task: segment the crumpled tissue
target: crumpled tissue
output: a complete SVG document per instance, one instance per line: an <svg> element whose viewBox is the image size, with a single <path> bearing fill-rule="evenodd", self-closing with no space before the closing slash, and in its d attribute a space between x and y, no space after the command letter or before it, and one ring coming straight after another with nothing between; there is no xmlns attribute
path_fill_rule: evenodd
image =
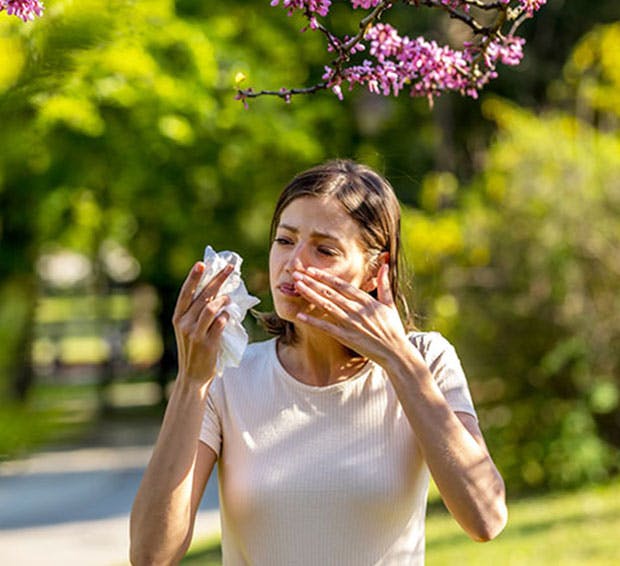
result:
<svg viewBox="0 0 620 566"><path fill-rule="evenodd" d="M229 295L231 302L223 310L228 312L230 316L222 334L221 345L217 358L216 367L216 372L219 377L226 367L238 367L244 352L248 344L248 336L242 324L248 310L260 302L257 298L249 294L241 277L241 266L243 259L237 253L229 251L215 252L211 246L206 246L204 254L204 262L206 267L202 277L194 293L194 298L202 291L208 282L228 264L234 265L234 269L223 283L216 296Z"/></svg>

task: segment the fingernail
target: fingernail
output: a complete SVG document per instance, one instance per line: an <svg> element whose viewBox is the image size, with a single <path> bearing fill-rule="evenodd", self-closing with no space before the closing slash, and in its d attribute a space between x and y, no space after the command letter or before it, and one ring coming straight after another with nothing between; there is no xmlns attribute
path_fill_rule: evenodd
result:
<svg viewBox="0 0 620 566"><path fill-rule="evenodd" d="M310 275L314 275L318 273L318 271L317 269L312 267L308 267L306 270Z"/></svg>
<svg viewBox="0 0 620 566"><path fill-rule="evenodd" d="M302 281L304 277L304 275L298 271L294 271L292 275L294 279L299 280L297 281Z"/></svg>
<svg viewBox="0 0 620 566"><path fill-rule="evenodd" d="M194 271L197 273L201 273L203 272L205 268L205 264L202 262L197 262L194 266Z"/></svg>

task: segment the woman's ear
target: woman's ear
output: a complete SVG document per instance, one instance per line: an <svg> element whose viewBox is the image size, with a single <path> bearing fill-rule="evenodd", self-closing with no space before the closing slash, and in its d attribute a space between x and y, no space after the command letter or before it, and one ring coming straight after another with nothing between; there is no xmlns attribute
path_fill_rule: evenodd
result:
<svg viewBox="0 0 620 566"><path fill-rule="evenodd" d="M370 262L369 267L369 272L366 279L362 284L361 289L369 293L376 290L378 285L378 274L381 267L386 264L389 264L390 253L386 251L379 254L374 261Z"/></svg>

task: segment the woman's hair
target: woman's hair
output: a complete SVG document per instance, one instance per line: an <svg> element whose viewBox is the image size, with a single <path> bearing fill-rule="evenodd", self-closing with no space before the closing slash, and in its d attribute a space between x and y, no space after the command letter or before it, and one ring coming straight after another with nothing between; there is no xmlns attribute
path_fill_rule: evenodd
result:
<svg viewBox="0 0 620 566"><path fill-rule="evenodd" d="M389 252L389 278L391 291L405 325L410 329L414 328L407 302L399 281L402 259L400 255L400 206L392 187L387 180L367 166L346 159L337 159L321 164L299 174L285 187L277 202L270 227L270 242L273 243L282 212L294 200L303 197L333 197L340 203L360 228L361 242L369 257L369 265L378 264L381 252ZM283 320L275 313L254 313L269 334L280 336L283 343L293 343L295 339L294 325L290 322ZM376 297L376 291L370 293Z"/></svg>

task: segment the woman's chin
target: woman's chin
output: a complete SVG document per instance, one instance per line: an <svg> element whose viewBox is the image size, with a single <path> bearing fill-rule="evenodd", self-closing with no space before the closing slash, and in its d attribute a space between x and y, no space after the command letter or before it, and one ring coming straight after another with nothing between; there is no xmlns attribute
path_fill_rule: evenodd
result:
<svg viewBox="0 0 620 566"><path fill-rule="evenodd" d="M288 322L295 323L299 322L296 315L301 311L297 308L293 308L289 307L287 308L280 308L276 309L276 313L280 319Z"/></svg>
<svg viewBox="0 0 620 566"><path fill-rule="evenodd" d="M297 317L297 314L301 312L307 312L307 304L300 303L300 301L284 301L276 303L275 307L275 312L280 319L296 324L301 323Z"/></svg>

